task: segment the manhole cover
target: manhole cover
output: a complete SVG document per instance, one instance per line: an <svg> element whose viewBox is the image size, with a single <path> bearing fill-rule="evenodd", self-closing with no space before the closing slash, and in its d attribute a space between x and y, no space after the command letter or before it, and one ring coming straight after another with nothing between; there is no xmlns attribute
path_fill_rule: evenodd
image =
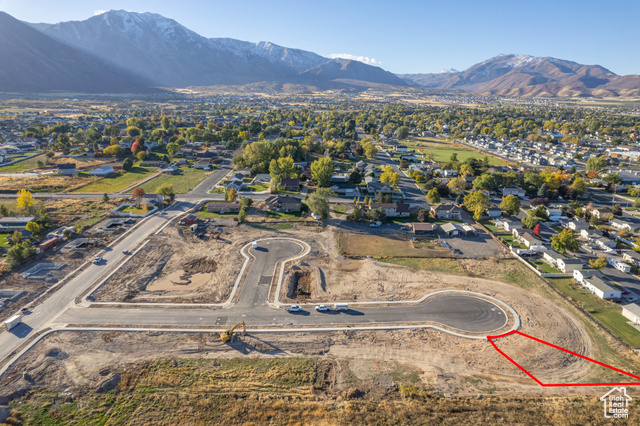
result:
<svg viewBox="0 0 640 426"><path fill-rule="evenodd" d="M272 280L272 276L261 276L259 282L259 284L263 285L270 285L270 284Z"/></svg>
<svg viewBox="0 0 640 426"><path fill-rule="evenodd" d="M224 317L217 317L215 324L216 325L226 325L228 318L227 316L222 316Z"/></svg>

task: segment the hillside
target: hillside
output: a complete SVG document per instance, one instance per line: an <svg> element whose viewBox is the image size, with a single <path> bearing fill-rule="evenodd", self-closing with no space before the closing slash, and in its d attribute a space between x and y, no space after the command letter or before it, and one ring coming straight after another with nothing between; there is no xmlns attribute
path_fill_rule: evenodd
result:
<svg viewBox="0 0 640 426"><path fill-rule="evenodd" d="M79 51L52 39L5 13L0 11L0 55L4 58L2 67L0 67L0 92L38 92L61 91L86 92L110 92L115 93L148 91L147 84L140 78L131 75Z"/></svg>

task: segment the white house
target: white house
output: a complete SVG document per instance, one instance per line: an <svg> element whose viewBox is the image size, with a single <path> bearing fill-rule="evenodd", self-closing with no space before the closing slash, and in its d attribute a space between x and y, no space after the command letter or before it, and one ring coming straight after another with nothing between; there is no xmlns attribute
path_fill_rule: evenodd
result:
<svg viewBox="0 0 640 426"><path fill-rule="evenodd" d="M633 323L635 324L639 324L640 322L640 305L633 303L635 304L630 304L622 307L622 315L628 319Z"/></svg>
<svg viewBox="0 0 640 426"><path fill-rule="evenodd" d="M582 229L580 232L580 236L588 241L593 243L594 242L598 239L603 237L602 233L598 231L590 231L587 227L586 229Z"/></svg>
<svg viewBox="0 0 640 426"><path fill-rule="evenodd" d="M622 253L622 256L623 260L637 266L640 266L640 253L633 251L627 251Z"/></svg>
<svg viewBox="0 0 640 426"><path fill-rule="evenodd" d="M98 176L103 177L108 175L114 172L114 170L112 166L103 166L93 170L88 174L91 176Z"/></svg>
<svg viewBox="0 0 640 426"><path fill-rule="evenodd" d="M566 225L567 228L575 232L580 232L583 230L588 230L589 226L589 224L586 220L579 218L569 221Z"/></svg>
<svg viewBox="0 0 640 426"><path fill-rule="evenodd" d="M554 267L558 267L558 260L562 260L567 258L561 254L556 252L552 250L548 250L543 253L543 260L549 264Z"/></svg>
<svg viewBox="0 0 640 426"><path fill-rule="evenodd" d="M509 195L514 195L520 198L524 198L525 196L525 192L523 189L515 187L511 187L513 188L503 188L502 191L503 198Z"/></svg>
<svg viewBox="0 0 640 426"><path fill-rule="evenodd" d="M606 250L615 248L617 244L616 241L610 239L605 237L601 237L595 241L595 244L599 246L602 250Z"/></svg>
<svg viewBox="0 0 640 426"><path fill-rule="evenodd" d="M506 219L502 221L502 222L504 229L513 233L514 230L522 231L523 227L523 225L521 222L507 219Z"/></svg>
<svg viewBox="0 0 640 426"><path fill-rule="evenodd" d="M603 299L617 299L621 297L621 292L610 285L606 282L596 276L592 276L592 277L584 280L584 286L593 293L599 297Z"/></svg>
<svg viewBox="0 0 640 426"><path fill-rule="evenodd" d="M491 205L487 211L488 212L486 212L489 218L496 218L501 216L502 215L502 211L501 210L498 206L494 205Z"/></svg>
<svg viewBox="0 0 640 426"><path fill-rule="evenodd" d="M599 272L591 270L574 270L573 273L573 278L579 283L583 285L584 285L585 280L586 280L594 276L600 277L604 276Z"/></svg>
<svg viewBox="0 0 640 426"><path fill-rule="evenodd" d="M557 265L558 269L565 273L573 272L577 271L582 270L583 264L581 260L576 258L566 258L557 260Z"/></svg>
<svg viewBox="0 0 640 426"><path fill-rule="evenodd" d="M545 208L550 220L552 221L556 221L562 216L562 212L560 208L557 208L547 207Z"/></svg>
<svg viewBox="0 0 640 426"><path fill-rule="evenodd" d="M443 172L442 172L444 177L457 177L458 175L458 171L456 170L450 170L446 169L448 170L443 170Z"/></svg>
<svg viewBox="0 0 640 426"><path fill-rule="evenodd" d="M546 249L540 240L539 240L532 235L528 233L524 233L524 234L519 236L519 240L529 249L535 251L545 251Z"/></svg>
<svg viewBox="0 0 640 426"><path fill-rule="evenodd" d="M405 153L408 152L408 147L404 145L396 145L395 147L394 145L394 150L397 152Z"/></svg>
<svg viewBox="0 0 640 426"><path fill-rule="evenodd" d="M613 257L607 257L606 259L609 265L623 272L628 273L630 272L630 266L627 264Z"/></svg>

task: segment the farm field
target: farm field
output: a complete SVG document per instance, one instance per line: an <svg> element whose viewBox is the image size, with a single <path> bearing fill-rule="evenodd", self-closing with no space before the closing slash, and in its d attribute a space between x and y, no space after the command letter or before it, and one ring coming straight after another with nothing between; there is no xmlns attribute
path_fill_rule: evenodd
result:
<svg viewBox="0 0 640 426"><path fill-rule="evenodd" d="M0 173L15 173L20 172L29 171L36 168L36 164L39 160L44 162L46 158L44 154L35 156L23 161L18 162L10 165L0 167Z"/></svg>

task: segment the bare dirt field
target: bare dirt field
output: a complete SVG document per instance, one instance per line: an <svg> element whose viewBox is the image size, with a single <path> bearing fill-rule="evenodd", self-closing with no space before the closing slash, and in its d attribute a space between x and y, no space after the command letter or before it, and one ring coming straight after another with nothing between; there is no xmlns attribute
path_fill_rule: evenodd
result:
<svg viewBox="0 0 640 426"><path fill-rule="evenodd" d="M52 175L28 176L12 177L0 176L0 187L8 191L18 191L24 189L34 192L59 192L70 191L88 183L90 179L86 177L77 177L65 176L50 174Z"/></svg>

